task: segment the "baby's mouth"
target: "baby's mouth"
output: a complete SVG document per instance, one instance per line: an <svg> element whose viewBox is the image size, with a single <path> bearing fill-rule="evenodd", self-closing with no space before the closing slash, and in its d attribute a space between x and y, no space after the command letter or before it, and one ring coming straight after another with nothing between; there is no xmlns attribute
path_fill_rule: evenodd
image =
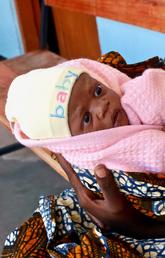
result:
<svg viewBox="0 0 165 258"><path fill-rule="evenodd" d="M112 121L113 127L118 127L119 125L120 111L119 110L115 110L113 113L112 117Z"/></svg>

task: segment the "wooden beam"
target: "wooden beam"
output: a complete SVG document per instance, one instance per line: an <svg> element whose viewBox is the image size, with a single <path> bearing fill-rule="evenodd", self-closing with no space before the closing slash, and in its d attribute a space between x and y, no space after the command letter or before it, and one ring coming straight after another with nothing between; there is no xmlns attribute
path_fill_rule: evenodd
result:
<svg viewBox="0 0 165 258"><path fill-rule="evenodd" d="M95 15L95 0L72 0L74 1L68 0L45 0L45 4L49 5L50 6L64 9L72 11L77 11L83 13L94 15Z"/></svg>
<svg viewBox="0 0 165 258"><path fill-rule="evenodd" d="M57 7L82 13L91 14L95 16L99 16L122 22L139 26L153 30L163 32L165 33L165 0L93 0L89 1L85 0L44 0L48 5Z"/></svg>
<svg viewBox="0 0 165 258"><path fill-rule="evenodd" d="M40 18L41 14L39 2L38 0L15 0L16 11L18 16L18 20L23 42L25 52L27 52L35 50L40 48L39 39L40 41Z"/></svg>
<svg viewBox="0 0 165 258"><path fill-rule="evenodd" d="M96 60L100 55L101 52L98 37L97 26L95 17L92 15L81 13L65 10L67 9L56 8L52 8L55 24L58 43L59 47L60 55L68 59L84 57Z"/></svg>

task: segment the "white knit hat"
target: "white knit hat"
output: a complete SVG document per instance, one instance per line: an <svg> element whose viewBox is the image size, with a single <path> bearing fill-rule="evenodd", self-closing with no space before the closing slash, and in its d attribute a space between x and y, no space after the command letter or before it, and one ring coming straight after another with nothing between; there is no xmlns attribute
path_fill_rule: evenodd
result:
<svg viewBox="0 0 165 258"><path fill-rule="evenodd" d="M84 70L71 67L54 66L50 68L34 70L25 74L18 76L12 83L9 90L8 95L5 111L7 117L10 122L18 122L22 130L29 138L34 139L44 139L65 137L71 135L68 123L68 105L70 96L74 83L83 71Z"/></svg>

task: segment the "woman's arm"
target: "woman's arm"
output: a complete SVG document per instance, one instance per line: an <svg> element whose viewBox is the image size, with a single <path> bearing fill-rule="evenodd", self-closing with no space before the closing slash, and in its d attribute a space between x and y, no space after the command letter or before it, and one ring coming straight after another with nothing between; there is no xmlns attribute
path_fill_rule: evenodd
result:
<svg viewBox="0 0 165 258"><path fill-rule="evenodd" d="M124 195L120 192L111 172L105 166L101 165L97 166L95 170L96 179L100 187L104 197L99 197L94 193L86 188L81 182L69 163L60 155L57 155L57 159L65 171L69 178L70 182L75 190L81 207L83 207L92 219L102 230L106 234L110 231L116 232L122 234L126 236L133 237L137 239L152 238L161 238L165 237L165 223L157 221L143 214L132 206L127 200Z"/></svg>

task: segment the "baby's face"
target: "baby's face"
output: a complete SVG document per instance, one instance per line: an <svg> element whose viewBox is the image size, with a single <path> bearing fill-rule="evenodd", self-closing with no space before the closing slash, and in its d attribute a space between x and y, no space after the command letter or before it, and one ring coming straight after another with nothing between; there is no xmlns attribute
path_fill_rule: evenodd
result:
<svg viewBox="0 0 165 258"><path fill-rule="evenodd" d="M127 116L120 103L120 98L115 92L87 74L83 73L75 83L73 87L69 103L68 112L69 121L69 125L71 132L72 136L90 132L100 130L127 125L129 124Z"/></svg>

